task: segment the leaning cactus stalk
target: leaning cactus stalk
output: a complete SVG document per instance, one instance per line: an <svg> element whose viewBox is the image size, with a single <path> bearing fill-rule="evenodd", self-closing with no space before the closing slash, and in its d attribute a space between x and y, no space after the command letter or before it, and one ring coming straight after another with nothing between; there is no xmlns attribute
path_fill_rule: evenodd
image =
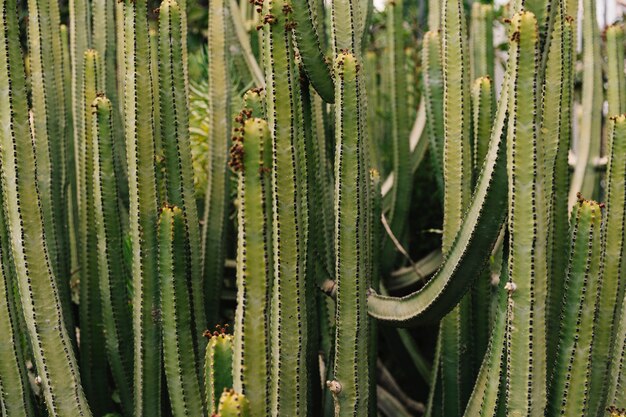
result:
<svg viewBox="0 0 626 417"><path fill-rule="evenodd" d="M568 0L459 1L387 1L379 11L372 0L218 0L207 2L137 0L0 0L0 334L0 415L7 417L232 417L308 417L489 416L620 416L626 406L626 286L620 281L625 271L626 84L623 22L604 16L598 24L597 2Z"/></svg>

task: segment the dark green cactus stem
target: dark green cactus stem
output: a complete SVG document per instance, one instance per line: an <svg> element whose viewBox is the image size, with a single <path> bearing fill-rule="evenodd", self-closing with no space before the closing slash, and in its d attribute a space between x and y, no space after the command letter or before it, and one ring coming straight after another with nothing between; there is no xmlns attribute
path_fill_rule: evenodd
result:
<svg viewBox="0 0 626 417"><path fill-rule="evenodd" d="M491 254L492 247L498 236L505 216L507 186L505 141L502 140L506 120L509 95L508 90L508 82L504 82L492 133L490 147L470 205L465 215L465 219L443 264L437 272L421 290L400 298L384 296L372 291L368 299L369 314L378 319L401 326L407 326L433 322L438 320L456 305L482 270Z"/></svg>
<svg viewBox="0 0 626 417"><path fill-rule="evenodd" d="M26 367L20 338L19 317L22 313L21 308L16 302L15 293L13 289L15 282L14 269L10 266L12 261L10 257L8 243L8 236L3 216L0 227L1 238L0 257L1 262L0 273L0 331L4 336L5 342L0 345L0 395L0 407L6 416L27 417L34 417L35 413L26 372Z"/></svg>
<svg viewBox="0 0 626 417"><path fill-rule="evenodd" d="M319 95L328 103L333 103L335 99L333 91L333 80L331 76L331 72L323 53L323 46L319 38L317 27L319 26L318 19L323 19L325 16L317 16L318 11L314 6L318 0L293 0L293 8L294 32L298 49L304 70L312 85Z"/></svg>
<svg viewBox="0 0 626 417"><path fill-rule="evenodd" d="M192 331L193 327L190 298L188 290L189 266L187 225L183 211L175 206L164 206L161 211L158 228L159 250L159 267L161 298L163 349L163 359L170 402L174 416L203 416L203 403L194 346Z"/></svg>
<svg viewBox="0 0 626 417"><path fill-rule="evenodd" d="M251 410L257 410L251 405L246 396L231 389L232 390L225 390L222 394L219 401L219 417L250 417L252 414Z"/></svg>
<svg viewBox="0 0 626 417"><path fill-rule="evenodd" d="M80 251L81 261L80 290L80 353L81 375L87 397L95 413L102 413L106 409L108 392L102 386L102 381L107 379L107 368L105 342L102 325L102 305L100 295L98 263L98 241L94 203L94 159L92 129L86 129L79 145L79 160L78 169L80 181L79 196ZM82 114L76 117L83 117L85 126L93 126L93 110L92 105L99 89L99 81L100 58L96 50L89 49L85 51L83 89L85 97L84 101L86 106Z"/></svg>
<svg viewBox="0 0 626 417"><path fill-rule="evenodd" d="M493 23L494 17L493 6L489 4L483 4L477 2L472 5L471 15L470 36L471 70L471 79L474 80L481 77L488 77L494 81L494 58L493 33Z"/></svg>
<svg viewBox="0 0 626 417"><path fill-rule="evenodd" d="M200 351L204 346L204 338L200 337L206 327L202 272L201 239L194 189L194 181L190 147L188 101L182 52L182 12L176 0L163 0L160 9L159 47L160 107L161 143L165 160L166 176L166 193L167 203L180 207L184 215L187 238L187 254L190 258L191 304L194 327L192 335L196 345L200 340Z"/></svg>
<svg viewBox="0 0 626 417"><path fill-rule="evenodd" d="M204 369L205 385L205 398L209 416L218 412L220 396L224 390L232 388L233 384L233 336L225 334L225 329L220 329L212 334L208 332L204 333L209 339L206 349Z"/></svg>
<svg viewBox="0 0 626 417"><path fill-rule="evenodd" d="M206 320L212 325L217 322L225 252L225 238L227 230L226 216L228 211L227 207L229 175L227 168L228 144L231 133L230 124L231 115L230 102L230 88L229 66L230 56L226 39L228 15L229 11L226 0L218 0L210 2L208 28L209 82L209 106L208 111L210 123L209 135L208 170L211 174L207 186L203 218L202 240L203 268Z"/></svg>
<svg viewBox="0 0 626 417"><path fill-rule="evenodd" d="M407 104L407 92L403 35L404 2L400 0L390 0L387 4L387 33L388 63L384 69L388 71L391 117L390 135L391 163L394 181L388 198L390 199L389 211L386 215L393 233L399 238L403 237L411 196L411 181L410 160L408 156L410 151L408 137L410 128L409 124ZM383 272L390 270L396 254L396 249L391 240L386 238L381 259Z"/></svg>
<svg viewBox="0 0 626 417"><path fill-rule="evenodd" d="M0 90L8 93L0 105L0 140L2 175L2 187L5 199L5 210L11 241L11 253L15 264L19 290L29 335L33 343L34 359L41 378L44 397L51 416L73 417L78 416L91 416L79 379L78 368L68 332L64 325L62 308L55 277L50 266L48 250L44 239L43 218L36 182L36 170L35 155L30 135L23 58L20 50L19 31L16 4L15 0L3 0L0 10Z"/></svg>
<svg viewBox="0 0 626 417"><path fill-rule="evenodd" d="M588 408L590 415L601 415L605 406L607 373L609 364L615 359L612 355L612 349L615 327L616 311L620 312L623 301L625 285L619 282L626 269L622 259L624 251L624 228L626 221L624 208L626 201L626 117L622 115L611 118L609 122L608 149L609 160L606 181L606 213L602 236L602 252L600 261L602 266L600 296L596 320L598 324L594 330L591 374L590 379Z"/></svg>
<svg viewBox="0 0 626 417"><path fill-rule="evenodd" d="M596 21L596 5L594 0L583 0L583 22L582 26L583 60L582 107L577 144L574 150L576 157L576 165L574 170L569 198L569 205L572 206L576 200L576 193L580 191L584 195L589 198L595 198L600 195L599 185L600 175L595 166L600 155L601 145L602 103L603 99L601 57L601 44L599 30Z"/></svg>
<svg viewBox="0 0 626 417"><path fill-rule="evenodd" d="M438 182L441 190L443 190L443 170L444 128L443 105L443 73L441 61L441 42L439 32L433 31L429 31L423 37L422 58L424 90L425 106L427 118L427 126L429 141L430 153Z"/></svg>
<svg viewBox="0 0 626 417"><path fill-rule="evenodd" d="M92 104L93 112L93 178L94 216L97 236L98 270L100 297L102 304L102 321L105 337L107 356L114 382L118 392L123 410L126 415L132 415L133 405L132 367L133 355L132 344L127 341L132 340L132 327L131 310L128 305L129 297L126 288L131 275L123 261L124 232L121 220L121 201L118 186L120 173L115 162L115 147L120 145L114 137L113 114L116 110L111 102L104 96L98 96Z"/></svg>
<svg viewBox="0 0 626 417"><path fill-rule="evenodd" d="M556 15L549 47L543 89L542 116L541 127L543 160L539 167L543 173L545 192L545 202L548 212L541 215L548 215L548 265L549 271L547 327L548 334L556 334L559 328L560 318L560 308L563 298L565 275L567 270L569 234L568 209L569 177L570 177L568 157L572 132L571 128L573 83L573 69L574 49L571 19L564 17L564 7L561 3ZM552 337L547 339L548 346L547 363L552 365L556 353L557 339Z"/></svg>
<svg viewBox="0 0 626 417"><path fill-rule="evenodd" d="M364 188L359 186L363 181L361 166L365 163L361 149L365 134L359 112L360 94L360 81L359 64L352 54L341 54L335 58L335 77L336 85L335 100L337 104L336 129L335 199L336 203L335 222L336 226L335 239L336 257L335 275L337 295L336 300L336 317L335 358L333 380L327 383L335 401L335 417L368 415L369 379L368 346L366 342L368 335L368 323L366 303L366 294L368 275L371 270L364 249L368 236L363 233L366 227L362 222L367 218Z"/></svg>
<svg viewBox="0 0 626 417"><path fill-rule="evenodd" d="M538 43L537 20L531 12L522 12L514 15L510 28L511 74L510 79L508 140L509 212L508 220L510 247L508 283L505 288L508 293L507 323L506 408L508 415L542 416L546 402L546 368L545 319L547 280L546 241L538 234L545 230L546 225L542 223L542 214L545 209L543 179L538 175L537 162L542 156L537 140L537 128L536 113L538 94L536 84L538 60Z"/></svg>
<svg viewBox="0 0 626 417"><path fill-rule="evenodd" d="M551 382L550 400L548 406L548 415L590 415L588 408L592 351L594 347L594 330L598 327L595 314L598 304L602 302L599 298L599 288L602 284L600 267L601 245L600 229L602 216L600 207L596 202L583 200L582 197L574 207L572 215L572 241L566 286L561 313L562 318L557 357Z"/></svg>
<svg viewBox="0 0 626 417"><path fill-rule="evenodd" d="M63 157L64 105L65 107L62 74L61 37L59 27L59 12L57 3L32 0L28 2L29 19L28 24L28 32L30 59L30 77L32 92L32 104L33 118L31 127L35 138L37 163L37 185L40 193L45 231L50 258L51 267L55 275L65 316L64 321L68 329L75 328L70 306L68 243L64 226L65 219L63 180L65 170Z"/></svg>
<svg viewBox="0 0 626 417"><path fill-rule="evenodd" d="M245 393L253 410L265 410L263 414L268 414L269 408L268 394L269 354L268 344L269 294L271 278L271 201L267 197L271 192L270 178L271 162L269 129L266 121L258 118L245 119L243 112L239 117L241 121L237 138L231 149L231 166L239 173L238 202L238 224L237 277L238 298L235 322L233 370L234 389L238 392Z"/></svg>
<svg viewBox="0 0 626 417"><path fill-rule="evenodd" d="M624 75L624 31L621 25L612 25L607 28L605 32L607 63L607 72L608 84L607 88L608 116L615 116L623 114L626 110L626 79Z"/></svg>
<svg viewBox="0 0 626 417"><path fill-rule="evenodd" d="M159 417L161 412L161 358L160 307L158 291L157 244L157 200L154 161L155 161L152 119L153 104L151 91L150 52L149 48L146 0L135 0L125 2L125 77L124 88L125 122L129 183L130 207L129 212L132 252L133 304L134 358L134 375L135 417Z"/></svg>
<svg viewBox="0 0 626 417"><path fill-rule="evenodd" d="M300 159L298 148L303 138L301 131L299 108L300 85L297 72L292 41L288 29L293 23L290 11L291 3L280 0L269 0L264 2L264 56L267 90L267 112L272 141L273 252L274 274L270 326L272 362L270 395L271 415L287 415L298 417L307 415L308 376L307 367L308 327L306 303L306 216L302 206L302 186L306 184L306 172L299 171ZM292 350L295 345L300 346L296 353Z"/></svg>

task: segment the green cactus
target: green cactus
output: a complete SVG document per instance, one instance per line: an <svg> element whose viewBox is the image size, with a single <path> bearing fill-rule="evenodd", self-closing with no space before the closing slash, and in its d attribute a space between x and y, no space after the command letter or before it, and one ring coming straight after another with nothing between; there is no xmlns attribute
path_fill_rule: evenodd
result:
<svg viewBox="0 0 626 417"><path fill-rule="evenodd" d="M206 331L205 335L209 340L206 348L204 368L205 394L205 402L210 415L218 412L220 397L224 390L232 388L233 384L233 337L225 333L225 328L219 328L213 333Z"/></svg>
<svg viewBox="0 0 626 417"><path fill-rule="evenodd" d="M251 410L256 410L250 404L246 396L238 393L231 389L232 390L225 390L222 394L219 401L219 417L248 417L252 415Z"/></svg>

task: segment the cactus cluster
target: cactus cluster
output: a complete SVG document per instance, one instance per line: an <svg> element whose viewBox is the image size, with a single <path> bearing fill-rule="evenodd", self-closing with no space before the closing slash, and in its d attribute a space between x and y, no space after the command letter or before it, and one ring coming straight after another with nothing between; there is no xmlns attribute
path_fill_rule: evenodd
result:
<svg viewBox="0 0 626 417"><path fill-rule="evenodd" d="M183 0L91 0L0 0L0 335L0 417L123 417L494 416L623 416L626 399L626 269L626 85L623 23L599 27L594 0L512 0L504 6L487 1L388 1L380 11L372 0L212 0L206 6ZM188 40L188 32L206 36L204 51Z"/></svg>

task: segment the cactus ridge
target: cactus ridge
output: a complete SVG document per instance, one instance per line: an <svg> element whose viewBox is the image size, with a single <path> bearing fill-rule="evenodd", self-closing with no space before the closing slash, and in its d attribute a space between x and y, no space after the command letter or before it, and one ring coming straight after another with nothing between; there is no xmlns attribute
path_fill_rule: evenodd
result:
<svg viewBox="0 0 626 417"><path fill-rule="evenodd" d="M434 31L429 31L424 36L422 53L423 77L425 101L430 152L439 185L443 189L443 142L444 137L443 92L443 76L441 58L440 36L438 32Z"/></svg>

